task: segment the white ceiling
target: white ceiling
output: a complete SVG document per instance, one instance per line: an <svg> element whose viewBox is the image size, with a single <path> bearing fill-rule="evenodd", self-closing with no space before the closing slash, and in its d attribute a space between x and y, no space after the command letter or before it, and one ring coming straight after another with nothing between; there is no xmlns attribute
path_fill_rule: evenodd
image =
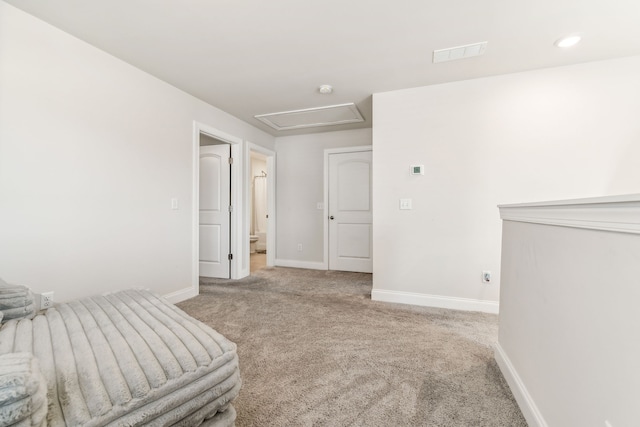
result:
<svg viewBox="0 0 640 427"><path fill-rule="evenodd" d="M365 123L320 128L316 131L337 130L371 126L371 94L380 92L547 67L640 54L640 0L238 0L6 0L11 4L50 23L127 62L273 135L311 133L312 129L277 132L254 119L253 115L354 102L366 119ZM473 43L489 41L484 56L435 64L431 60L433 50ZM581 32L584 38L578 46L563 50L553 45L564 34ZM319 95L317 86L328 83L334 87L333 95Z"/></svg>

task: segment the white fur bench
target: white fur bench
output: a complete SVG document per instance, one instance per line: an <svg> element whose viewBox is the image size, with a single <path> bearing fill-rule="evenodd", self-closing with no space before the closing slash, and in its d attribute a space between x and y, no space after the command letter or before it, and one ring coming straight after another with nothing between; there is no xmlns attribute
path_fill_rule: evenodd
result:
<svg viewBox="0 0 640 427"><path fill-rule="evenodd" d="M199 426L233 426L236 414L230 403L239 393L240 383L236 346L214 330L188 315L170 303L148 291L126 291L59 304L34 317L28 309L19 310L15 305L22 297L25 306L29 306L30 291L0 283L0 313L5 312L16 318L5 321L0 330L0 425L39 426Z"/></svg>

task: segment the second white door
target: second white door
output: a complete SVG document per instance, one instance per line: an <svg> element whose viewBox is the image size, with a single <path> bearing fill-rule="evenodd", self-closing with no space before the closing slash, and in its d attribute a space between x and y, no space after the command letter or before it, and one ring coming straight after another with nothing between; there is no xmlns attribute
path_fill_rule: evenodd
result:
<svg viewBox="0 0 640 427"><path fill-rule="evenodd" d="M199 184L199 275L204 277L223 278L230 278L230 182L230 145L225 144L200 147Z"/></svg>
<svg viewBox="0 0 640 427"><path fill-rule="evenodd" d="M329 192L328 196L329 230L329 270L337 270L372 273L372 151L359 151L353 152L329 154Z"/></svg>

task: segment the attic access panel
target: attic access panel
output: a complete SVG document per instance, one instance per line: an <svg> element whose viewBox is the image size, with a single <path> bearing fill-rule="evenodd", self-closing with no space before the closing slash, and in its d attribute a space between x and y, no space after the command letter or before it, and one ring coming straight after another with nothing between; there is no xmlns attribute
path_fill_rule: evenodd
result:
<svg viewBox="0 0 640 427"><path fill-rule="evenodd" d="M328 126L363 122L364 120L354 103L343 104L320 107L257 115L254 117L274 129L279 131L313 127Z"/></svg>

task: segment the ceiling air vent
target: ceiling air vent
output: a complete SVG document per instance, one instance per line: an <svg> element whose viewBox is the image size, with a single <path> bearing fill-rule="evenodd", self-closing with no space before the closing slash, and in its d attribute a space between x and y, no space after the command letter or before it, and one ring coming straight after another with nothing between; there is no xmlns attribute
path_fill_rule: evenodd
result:
<svg viewBox="0 0 640 427"><path fill-rule="evenodd" d="M488 42L483 42L472 44L443 49L433 51L433 63L443 62L477 56L484 54Z"/></svg>
<svg viewBox="0 0 640 427"><path fill-rule="evenodd" d="M363 122L364 120L354 103L344 104L289 111L257 115L253 116L275 130L287 130L314 127L337 125Z"/></svg>

